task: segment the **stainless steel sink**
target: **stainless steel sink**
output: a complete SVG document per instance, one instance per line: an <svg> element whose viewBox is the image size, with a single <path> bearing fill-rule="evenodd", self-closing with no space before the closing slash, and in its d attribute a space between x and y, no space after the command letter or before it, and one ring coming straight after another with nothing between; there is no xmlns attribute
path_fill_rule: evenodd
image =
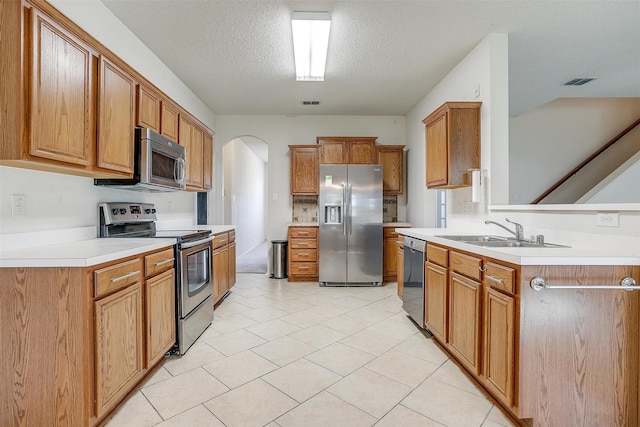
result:
<svg viewBox="0 0 640 427"><path fill-rule="evenodd" d="M511 238L487 235L440 235L438 236L433 236L484 247L505 247L540 248L566 248L567 246L549 243L540 243L529 241L521 241Z"/></svg>
<svg viewBox="0 0 640 427"><path fill-rule="evenodd" d="M440 235L436 236L433 236L452 240L466 242L479 242L500 241L504 241L508 239L506 237L487 235Z"/></svg>

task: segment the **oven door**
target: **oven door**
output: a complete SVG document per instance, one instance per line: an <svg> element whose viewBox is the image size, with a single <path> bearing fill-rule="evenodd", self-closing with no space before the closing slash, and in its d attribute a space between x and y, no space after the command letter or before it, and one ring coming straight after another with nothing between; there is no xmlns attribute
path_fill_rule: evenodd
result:
<svg viewBox="0 0 640 427"><path fill-rule="evenodd" d="M180 263L178 276L179 280L178 286L179 302L178 306L179 310L179 317L184 318L203 301L213 294L212 259L211 237L207 239L187 244L183 244L179 250L179 254Z"/></svg>

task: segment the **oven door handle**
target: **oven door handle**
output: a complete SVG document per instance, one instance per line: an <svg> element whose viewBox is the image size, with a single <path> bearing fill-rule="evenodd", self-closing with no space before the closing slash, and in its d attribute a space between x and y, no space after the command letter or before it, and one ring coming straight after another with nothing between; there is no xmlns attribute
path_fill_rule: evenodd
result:
<svg viewBox="0 0 640 427"><path fill-rule="evenodd" d="M209 236L209 237L203 239L199 239L199 240L186 243L182 243L180 247L182 249L186 249L208 243L213 241L214 237L213 236Z"/></svg>

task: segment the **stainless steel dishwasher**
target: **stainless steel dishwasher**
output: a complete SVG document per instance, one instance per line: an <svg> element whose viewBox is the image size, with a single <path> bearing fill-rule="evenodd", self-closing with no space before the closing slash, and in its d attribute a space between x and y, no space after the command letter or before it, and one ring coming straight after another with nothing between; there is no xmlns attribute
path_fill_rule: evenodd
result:
<svg viewBox="0 0 640 427"><path fill-rule="evenodd" d="M413 319L418 326L424 329L424 314L423 310L424 304L424 269L426 241L404 236L404 270L403 293L403 308L408 315Z"/></svg>

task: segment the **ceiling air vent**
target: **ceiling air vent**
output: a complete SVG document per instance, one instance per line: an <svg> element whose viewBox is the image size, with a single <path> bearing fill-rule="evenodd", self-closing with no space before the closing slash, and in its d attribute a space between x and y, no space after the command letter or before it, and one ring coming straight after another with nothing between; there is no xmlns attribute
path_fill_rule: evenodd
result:
<svg viewBox="0 0 640 427"><path fill-rule="evenodd" d="M301 104L306 105L319 105L320 103L320 101L312 100L306 100L301 102L303 103Z"/></svg>
<svg viewBox="0 0 640 427"><path fill-rule="evenodd" d="M580 86L585 84L591 81L597 79L595 78L576 78L564 83L564 85L571 86Z"/></svg>

